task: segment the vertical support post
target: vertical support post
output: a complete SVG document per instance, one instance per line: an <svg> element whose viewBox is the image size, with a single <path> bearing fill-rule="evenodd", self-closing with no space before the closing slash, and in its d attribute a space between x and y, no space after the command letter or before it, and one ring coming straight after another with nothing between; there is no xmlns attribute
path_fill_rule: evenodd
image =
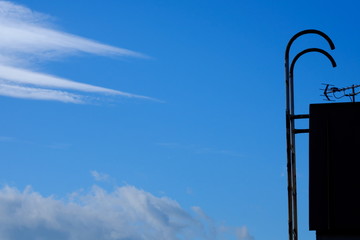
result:
<svg viewBox="0 0 360 240"><path fill-rule="evenodd" d="M287 45L285 53L285 74L286 96L286 129L287 151L287 170L288 192L288 220L289 240L298 240L297 206L296 171L296 162L295 139L295 132L296 134L295 123L294 96L293 75L293 71L294 65L298 58L302 55L308 52L319 52L325 54L332 62L334 67L335 60L334 62L333 59L328 53L320 49L308 49L303 51L296 56L291 63L290 67L289 57L290 49L293 42L299 37L306 34L315 34L319 35L325 39L329 44L331 49L336 49L331 39L327 35L320 31L312 29L308 29L300 32L294 35L290 40Z"/></svg>

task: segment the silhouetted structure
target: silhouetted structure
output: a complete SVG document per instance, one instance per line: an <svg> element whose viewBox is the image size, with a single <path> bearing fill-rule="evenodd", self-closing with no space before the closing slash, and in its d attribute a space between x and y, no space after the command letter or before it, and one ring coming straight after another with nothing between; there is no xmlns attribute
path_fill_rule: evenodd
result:
<svg viewBox="0 0 360 240"><path fill-rule="evenodd" d="M327 41L331 49L336 49L331 39L321 31L311 29L302 31L294 35L287 44L285 54L285 73L286 95L286 129L287 151L287 166L288 188L288 212L289 216L288 220L289 240L298 240L297 208L297 195L296 172L296 165L295 134L309 132L309 129L295 129L295 119L309 118L309 114L295 114L294 99L294 68L295 64L300 57L306 53L315 52L321 53L329 59L333 67L336 67L336 62L328 52L318 48L309 48L297 53L290 63L290 49L294 41L301 36L308 34L315 34L320 36Z"/></svg>
<svg viewBox="0 0 360 240"><path fill-rule="evenodd" d="M360 93L357 89L360 85L354 85L343 88L337 88L327 84L323 93L327 100L349 97L352 103L345 103L310 104L310 114L295 114L294 105L294 79L293 72L296 61L303 55L310 52L319 52L329 59L333 67L337 66L335 61L329 53L321 49L315 48L307 48L296 55L290 63L289 54L292 43L299 37L306 34L317 34L326 40L332 50L335 47L331 39L325 34L317 30L306 30L298 33L291 38L286 48L285 55L286 108L287 163L288 184L289 240L298 240L297 213L296 166L295 135L299 133L309 133L309 229L316 231L316 240L360 240L360 139L360 103L355 102L355 96ZM295 129L295 119L309 118L309 129Z"/></svg>
<svg viewBox="0 0 360 240"><path fill-rule="evenodd" d="M360 133L360 102L355 103L310 104L309 164L309 218L310 230L316 230L318 240L336 239L347 240L360 240L360 143L359 139Z"/></svg>

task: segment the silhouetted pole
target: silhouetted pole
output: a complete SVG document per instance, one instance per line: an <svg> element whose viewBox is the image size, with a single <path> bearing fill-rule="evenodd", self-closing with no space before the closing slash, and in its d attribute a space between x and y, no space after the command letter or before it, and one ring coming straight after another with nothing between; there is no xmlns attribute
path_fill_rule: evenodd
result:
<svg viewBox="0 0 360 240"><path fill-rule="evenodd" d="M300 133L305 133L309 131L308 129L295 129L295 119L305 118L309 118L309 115L301 114L303 115L295 115L294 102L294 87L293 80L294 82L293 72L294 66L297 60L303 55L309 52L319 52L326 56L331 62L334 68L337 65L329 53L321 49L315 48L311 48L304 50L295 56L290 65L289 62L289 56L292 43L299 37L306 34L316 34L324 38L329 43L331 50L336 49L331 39L324 33L320 31L311 29L300 32L294 35L287 44L285 54L285 74L286 96L286 129L287 151L287 167L288 189L288 218L289 240L298 240L297 207L297 200L296 177L296 162L295 139L295 134Z"/></svg>

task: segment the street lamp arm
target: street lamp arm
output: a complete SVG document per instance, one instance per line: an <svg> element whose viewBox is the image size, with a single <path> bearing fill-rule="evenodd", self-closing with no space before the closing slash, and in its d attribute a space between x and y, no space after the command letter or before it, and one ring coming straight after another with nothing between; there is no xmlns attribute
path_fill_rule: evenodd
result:
<svg viewBox="0 0 360 240"><path fill-rule="evenodd" d="M335 67L337 66L335 61L333 57L326 51L322 49L316 48L309 48L307 49L306 49L296 55L291 63L290 70L289 72L290 78L293 78L293 72L296 61L303 55L310 52L318 52L326 56L330 61L333 67ZM292 86L292 83L291 84Z"/></svg>
<svg viewBox="0 0 360 240"><path fill-rule="evenodd" d="M330 38L329 36L324 33L318 30L312 29L307 29L309 30L304 30L299 32L292 37L289 41L286 47L285 55L285 59L289 59L289 54L292 43L299 37L306 34L315 34L319 35L325 39L328 43L332 51L333 50L335 49L335 46L333 42Z"/></svg>

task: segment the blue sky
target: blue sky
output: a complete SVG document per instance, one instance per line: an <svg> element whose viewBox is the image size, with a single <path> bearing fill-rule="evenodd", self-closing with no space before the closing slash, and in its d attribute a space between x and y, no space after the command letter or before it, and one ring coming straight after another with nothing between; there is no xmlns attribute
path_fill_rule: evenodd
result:
<svg viewBox="0 0 360 240"><path fill-rule="evenodd" d="M142 0L72 1L19 0L8 2L0 1L0 94L1 124L0 213L0 238L5 240L32 239L107 239L202 239L275 240L287 238L286 148L285 139L284 51L288 40L299 31L312 28L326 32L333 40L337 48L330 52L339 65L334 70L325 58L315 53L302 56L295 67L296 113L308 113L308 103L323 102L320 83L331 83L341 87L359 83L360 61L358 1L343 1L331 4L327 1L187 1L146 1ZM298 136L299 221L300 238L316 239L314 233L308 231L307 196L308 174L307 135ZM323 38L308 35L301 38L294 45L291 56L306 48L317 47L330 51Z"/></svg>

